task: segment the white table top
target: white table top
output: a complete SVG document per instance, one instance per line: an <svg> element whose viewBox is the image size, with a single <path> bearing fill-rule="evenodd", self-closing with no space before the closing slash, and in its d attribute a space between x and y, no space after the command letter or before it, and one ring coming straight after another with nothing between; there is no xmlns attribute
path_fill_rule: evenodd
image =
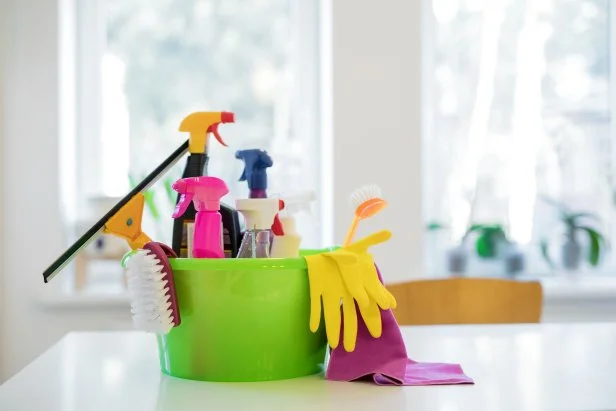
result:
<svg viewBox="0 0 616 411"><path fill-rule="evenodd" d="M460 363L467 374L475 380L476 385L408 387L377 386L370 383L325 381L322 375L283 381L252 383L210 383L182 380L160 375L154 335L133 332L98 332L70 334L15 376L0 387L0 410L92 411L235 410L381 410L386 411L409 410L451 411L600 410L616 410L616 323L597 323L568 324L402 327L409 355L415 361Z"/></svg>

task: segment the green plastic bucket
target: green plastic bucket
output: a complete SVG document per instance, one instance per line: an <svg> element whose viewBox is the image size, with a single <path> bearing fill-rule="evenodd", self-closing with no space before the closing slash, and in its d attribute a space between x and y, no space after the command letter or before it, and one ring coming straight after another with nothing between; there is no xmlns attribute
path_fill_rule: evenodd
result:
<svg viewBox="0 0 616 411"><path fill-rule="evenodd" d="M173 271L182 323L165 335L157 335L161 371L169 376L193 380L235 382L278 380L300 377L321 372L325 358L326 342L324 326L314 333L309 330L310 302L309 284L305 260L301 257L285 259L169 259ZM305 250L302 255L314 254L321 251Z"/></svg>

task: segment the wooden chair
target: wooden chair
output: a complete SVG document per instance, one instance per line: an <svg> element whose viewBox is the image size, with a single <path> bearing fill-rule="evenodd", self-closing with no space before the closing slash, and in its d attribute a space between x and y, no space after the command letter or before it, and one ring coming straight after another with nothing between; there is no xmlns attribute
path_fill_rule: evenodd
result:
<svg viewBox="0 0 616 411"><path fill-rule="evenodd" d="M541 283L537 281L519 281L504 279L467 278L451 278L447 279L419 280L401 283L387 284L387 288L397 299L397 307L393 312L400 325L472 324L523 323L536 323L540 321L542 310L543 295Z"/></svg>

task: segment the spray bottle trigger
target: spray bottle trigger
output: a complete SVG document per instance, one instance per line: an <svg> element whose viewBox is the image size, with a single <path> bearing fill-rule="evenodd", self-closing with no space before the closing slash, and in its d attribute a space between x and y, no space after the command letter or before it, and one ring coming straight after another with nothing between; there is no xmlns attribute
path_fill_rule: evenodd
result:
<svg viewBox="0 0 616 411"><path fill-rule="evenodd" d="M218 131L218 129L219 123L215 123L209 127L208 131L213 133L217 141L222 145L226 147L228 147L228 146L223 140Z"/></svg>
<svg viewBox="0 0 616 411"><path fill-rule="evenodd" d="M173 218L176 218L184 214L192 200L193 196L192 194L182 194L178 203L176 206L174 211L172 215Z"/></svg>
<svg viewBox="0 0 616 411"><path fill-rule="evenodd" d="M281 236L285 236L284 227L279 217L279 214L276 214L273 224L271 228L274 235ZM285 204L283 200L279 200L279 211L283 210L285 208Z"/></svg>

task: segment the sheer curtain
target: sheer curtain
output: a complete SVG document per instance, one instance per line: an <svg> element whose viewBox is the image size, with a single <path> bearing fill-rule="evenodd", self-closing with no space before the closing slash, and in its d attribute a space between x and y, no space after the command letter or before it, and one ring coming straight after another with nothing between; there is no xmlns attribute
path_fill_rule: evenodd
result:
<svg viewBox="0 0 616 411"><path fill-rule="evenodd" d="M614 213L613 154L610 95L610 3L606 0L539 0L535 1L493 0L429 0L431 22L428 26L433 68L429 88L433 101L428 110L432 133L423 137L427 155L424 182L426 221L438 222L447 227L444 231L430 233L429 251L433 273L443 268L445 249L460 240L470 224L497 224L503 227L509 239L523 248L527 262L526 272L534 274L548 273L549 267L541 257L539 244L543 237L551 239L552 247L560 241L557 209L544 199L556 200L576 211L595 213L602 219L596 226L608 239L613 231Z"/></svg>

